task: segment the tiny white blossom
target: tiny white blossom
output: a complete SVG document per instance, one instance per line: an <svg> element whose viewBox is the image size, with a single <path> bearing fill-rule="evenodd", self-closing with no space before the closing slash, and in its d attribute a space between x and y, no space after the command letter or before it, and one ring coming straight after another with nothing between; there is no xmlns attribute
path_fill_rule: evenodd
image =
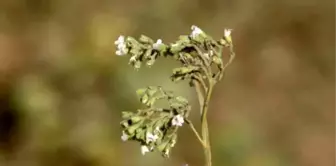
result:
<svg viewBox="0 0 336 166"><path fill-rule="evenodd" d="M159 39L156 41L157 42L153 44L153 48L156 49L158 49L159 46L162 45L162 41L163 40Z"/></svg>
<svg viewBox="0 0 336 166"><path fill-rule="evenodd" d="M149 142L154 142L159 138L158 135L153 135L153 134L149 132L147 133L146 134L146 141Z"/></svg>
<svg viewBox="0 0 336 166"><path fill-rule="evenodd" d="M209 53L211 57L212 56L214 55L214 51L212 50L211 49Z"/></svg>
<svg viewBox="0 0 336 166"><path fill-rule="evenodd" d="M176 141L174 139L171 144L171 147L174 147L176 143Z"/></svg>
<svg viewBox="0 0 336 166"><path fill-rule="evenodd" d="M149 148L147 146L143 145L142 147L141 145L141 151L142 155L145 155L145 153L150 152Z"/></svg>
<svg viewBox="0 0 336 166"><path fill-rule="evenodd" d="M224 36L226 37L230 37L231 35L232 29L225 29L224 32Z"/></svg>
<svg viewBox="0 0 336 166"><path fill-rule="evenodd" d="M200 28L194 25L192 25L191 28L192 31L191 36L193 38L195 38L199 35L203 33L204 33Z"/></svg>
<svg viewBox="0 0 336 166"><path fill-rule="evenodd" d="M179 115L177 115L173 117L172 121L172 125L175 126L182 126L184 122L184 120L183 116Z"/></svg>
<svg viewBox="0 0 336 166"><path fill-rule="evenodd" d="M121 137L122 141L127 141L128 139L128 135L124 132L126 131L122 131L122 136Z"/></svg>
<svg viewBox="0 0 336 166"><path fill-rule="evenodd" d="M132 56L129 61L131 62L135 62L136 60L136 56Z"/></svg>
<svg viewBox="0 0 336 166"><path fill-rule="evenodd" d="M121 37L120 35L116 41L115 40L115 45L117 45L125 43L125 37L121 35Z"/></svg>
<svg viewBox="0 0 336 166"><path fill-rule="evenodd" d="M125 55L126 55L128 51L126 47L125 37L123 36L119 36L117 40L115 41L115 45L117 45L117 48L116 55L120 56Z"/></svg>
<svg viewBox="0 0 336 166"><path fill-rule="evenodd" d="M168 148L165 152L165 156L166 154L168 157L169 153L169 149Z"/></svg>

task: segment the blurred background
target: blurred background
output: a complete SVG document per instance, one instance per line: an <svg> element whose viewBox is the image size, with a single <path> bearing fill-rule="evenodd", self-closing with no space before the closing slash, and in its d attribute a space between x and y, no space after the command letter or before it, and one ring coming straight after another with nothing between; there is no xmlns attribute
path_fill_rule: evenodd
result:
<svg viewBox="0 0 336 166"><path fill-rule="evenodd" d="M149 85L160 85L190 99L194 109L192 117L198 127L198 106L194 90L188 87L187 83L174 84L168 79L172 69L179 64L169 60L158 62L150 69L143 68L136 73L128 63L128 58L116 56L114 42L120 34L138 37L143 34L155 39L162 38L165 43L173 42L180 34L190 34L190 25L196 25L215 38L221 38L224 28L231 28L237 57L223 81L218 84L211 103L209 116L214 166L335 166L335 4L334 0L285 0L279 1L259 0L10 0L0 0L0 166L180 166L187 164L191 166L203 166L203 151L190 129L186 126L179 131L178 142L169 159L162 159L159 153L151 153L142 157L139 145L134 142L122 142L120 125L121 111L132 111L140 107L134 90Z"/></svg>

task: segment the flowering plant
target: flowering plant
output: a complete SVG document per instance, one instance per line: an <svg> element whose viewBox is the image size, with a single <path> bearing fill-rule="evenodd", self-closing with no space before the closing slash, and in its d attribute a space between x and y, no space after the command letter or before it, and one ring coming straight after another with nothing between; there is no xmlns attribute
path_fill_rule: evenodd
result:
<svg viewBox="0 0 336 166"><path fill-rule="evenodd" d="M169 157L171 150L177 142L177 131L185 123L189 125L204 149L206 162L206 166L211 166L211 153L207 117L208 107L213 89L216 83L221 80L227 68L232 62L235 56L233 49L231 34L231 29L225 29L222 38L217 41L205 33L198 27L193 25L191 35L181 35L177 41L169 44L164 44L160 38L155 42L150 38L142 34L138 40L132 37L119 36L118 40L114 43L117 47L116 55L122 56L129 55L130 57L129 63L137 70L141 67L142 63L146 63L147 66L152 66L159 57L173 58L181 63L181 67L174 69L171 78L173 82L184 80L188 81L190 86L195 88L197 93L200 106L201 126L201 135L195 128L189 117L191 107L187 99L181 96L176 96L170 91L165 90L159 86L150 86L136 90L141 103L145 105L144 108L138 109L137 112L122 112L122 118L121 125L123 129L121 138L123 141L132 140L140 143L142 154L156 150L160 152L163 157ZM229 48L229 60L224 64L222 59L223 48ZM168 102L169 108L159 108L154 104L159 100L164 100Z"/></svg>

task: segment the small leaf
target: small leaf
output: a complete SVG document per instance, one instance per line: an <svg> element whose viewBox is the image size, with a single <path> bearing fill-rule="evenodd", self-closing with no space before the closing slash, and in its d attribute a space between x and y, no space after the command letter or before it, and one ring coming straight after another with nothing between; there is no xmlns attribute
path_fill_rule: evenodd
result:
<svg viewBox="0 0 336 166"><path fill-rule="evenodd" d="M123 112L122 113L122 117L123 119L127 119L134 115L134 113L130 112L125 112L127 111Z"/></svg>
<svg viewBox="0 0 336 166"><path fill-rule="evenodd" d="M164 141L157 146L157 150L163 153L166 148L167 144L168 146L169 141Z"/></svg>
<svg viewBox="0 0 336 166"><path fill-rule="evenodd" d="M138 89L136 92L138 97L140 98L146 93L147 89L148 88L140 88L142 89Z"/></svg>
<svg viewBox="0 0 336 166"><path fill-rule="evenodd" d="M188 104L188 100L185 98L181 96L179 96L175 98L178 102L185 104Z"/></svg>
<svg viewBox="0 0 336 166"><path fill-rule="evenodd" d="M156 101L156 98L152 98L145 104L149 107L152 107Z"/></svg>
<svg viewBox="0 0 336 166"><path fill-rule="evenodd" d="M145 131L141 129L137 129L136 132L136 137L135 135L136 139L141 140L145 140Z"/></svg>
<svg viewBox="0 0 336 166"><path fill-rule="evenodd" d="M120 123L123 128L125 128L129 127L130 124L129 124L128 120L122 120L124 121L120 121L122 122Z"/></svg>
<svg viewBox="0 0 336 166"><path fill-rule="evenodd" d="M222 59L216 56L213 56L212 59L215 64L219 66L222 66L223 64Z"/></svg>
<svg viewBox="0 0 336 166"><path fill-rule="evenodd" d="M130 134L128 135L134 135L135 134L135 130L137 130L142 124L143 123L138 123L133 125L129 127L128 127L126 131Z"/></svg>
<svg viewBox="0 0 336 166"><path fill-rule="evenodd" d="M181 35L180 37L179 35L179 39L181 43L188 44L190 43L190 39L189 36L185 35Z"/></svg>
<svg viewBox="0 0 336 166"><path fill-rule="evenodd" d="M141 62L140 61L136 61L134 65L135 70L136 69L139 69L141 66Z"/></svg>
<svg viewBox="0 0 336 166"><path fill-rule="evenodd" d="M153 58L149 60L146 62L147 67L148 66L152 66L155 62L155 59Z"/></svg>
<svg viewBox="0 0 336 166"><path fill-rule="evenodd" d="M148 44L153 44L154 42L152 39L144 35L141 35L139 39L140 42Z"/></svg>
<svg viewBox="0 0 336 166"><path fill-rule="evenodd" d="M148 102L149 98L147 94L145 94L140 98L142 99L140 99L143 104L146 104Z"/></svg>
<svg viewBox="0 0 336 166"><path fill-rule="evenodd" d="M171 49L170 49L173 54L175 54L179 52L185 47L181 42L177 42L177 43L171 45Z"/></svg>
<svg viewBox="0 0 336 166"><path fill-rule="evenodd" d="M136 123L142 120L144 118L140 116L134 116L130 119L132 123L132 124Z"/></svg>

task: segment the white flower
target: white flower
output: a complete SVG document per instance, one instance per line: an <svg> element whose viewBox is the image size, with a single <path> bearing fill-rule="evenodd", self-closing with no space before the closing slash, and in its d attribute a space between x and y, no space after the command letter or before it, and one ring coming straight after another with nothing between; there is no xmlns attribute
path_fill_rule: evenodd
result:
<svg viewBox="0 0 336 166"><path fill-rule="evenodd" d="M125 43L125 37L121 35L121 37L120 35L116 41L115 40L115 45L117 45Z"/></svg>
<svg viewBox="0 0 336 166"><path fill-rule="evenodd" d="M176 141L174 139L171 143L171 147L174 147L176 143Z"/></svg>
<svg viewBox="0 0 336 166"><path fill-rule="evenodd" d="M161 44L162 46L162 41L163 40L159 39L156 41L157 42L153 44L153 48L156 49L158 49Z"/></svg>
<svg viewBox="0 0 336 166"><path fill-rule="evenodd" d="M167 150L166 149L164 153L166 153L164 154L168 156L169 154L169 149L168 149Z"/></svg>
<svg viewBox="0 0 336 166"><path fill-rule="evenodd" d="M225 29L224 32L224 38L227 43L227 44L231 45L232 43L232 39L231 35L232 29Z"/></svg>
<svg viewBox="0 0 336 166"><path fill-rule="evenodd" d="M123 36L119 36L117 40L115 41L115 45L117 45L117 49L119 50L116 51L116 55L120 56L125 55L128 53L128 49L126 47L125 37Z"/></svg>
<svg viewBox="0 0 336 166"><path fill-rule="evenodd" d="M212 50L211 49L209 53L211 57L212 56L214 55L214 51Z"/></svg>
<svg viewBox="0 0 336 166"><path fill-rule="evenodd" d="M135 62L136 60L136 56L132 56L129 61L131 64L131 62Z"/></svg>
<svg viewBox="0 0 336 166"><path fill-rule="evenodd" d="M177 115L173 117L172 121L172 125L175 126L182 126L184 122L184 120L183 116L179 115Z"/></svg>
<svg viewBox="0 0 336 166"><path fill-rule="evenodd" d="M122 136L121 137L122 141L127 141L128 139L128 135L124 132L126 131L122 131Z"/></svg>
<svg viewBox="0 0 336 166"><path fill-rule="evenodd" d="M195 38L199 35L203 33L204 33L200 28L194 25L192 25L191 28L192 31L191 36L193 38Z"/></svg>
<svg viewBox="0 0 336 166"><path fill-rule="evenodd" d="M127 54L127 50L125 49L121 49L123 50L117 50L115 53L117 54L115 55L122 56Z"/></svg>
<svg viewBox="0 0 336 166"><path fill-rule="evenodd" d="M158 135L153 135L152 133L148 132L146 134L146 141L149 142L154 142L159 138Z"/></svg>
<svg viewBox="0 0 336 166"><path fill-rule="evenodd" d="M230 37L231 35L232 29L225 29L224 32L224 36L226 37Z"/></svg>
<svg viewBox="0 0 336 166"><path fill-rule="evenodd" d="M147 146L143 145L142 147L141 145L141 151L142 155L145 155L145 153L150 152L149 148Z"/></svg>

